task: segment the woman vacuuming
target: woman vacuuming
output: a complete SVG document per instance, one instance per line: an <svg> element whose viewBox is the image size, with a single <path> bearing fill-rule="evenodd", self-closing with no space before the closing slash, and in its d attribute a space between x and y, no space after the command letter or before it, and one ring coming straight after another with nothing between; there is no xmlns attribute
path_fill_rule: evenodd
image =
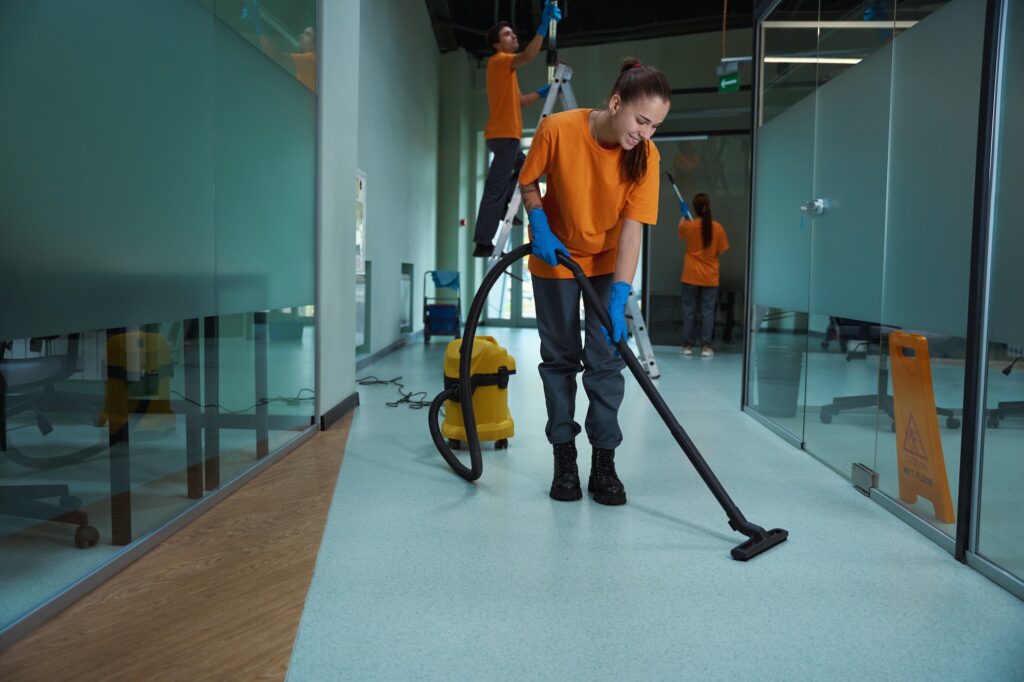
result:
<svg viewBox="0 0 1024 682"><path fill-rule="evenodd" d="M575 439L582 429L574 419L577 373L583 372L582 382L590 402L584 428L593 450L588 488L596 502L608 505L624 505L627 495L614 467L615 448L623 441L617 417L624 391L623 364L613 345L626 335L625 310L639 257L642 225L657 223L659 179L659 153L650 138L668 114L672 92L663 73L632 58L623 62L605 108L572 110L547 116L538 129L519 177L523 200L529 218L532 246L529 268L532 276L542 360L539 369L544 388L548 417L545 432L554 452L554 474L549 496L568 502L582 498ZM568 270L557 265L556 251L570 255L581 267L607 308L613 329L605 330L585 301L585 341L581 342L579 327L580 288ZM541 198L538 180L546 175L546 194Z"/></svg>

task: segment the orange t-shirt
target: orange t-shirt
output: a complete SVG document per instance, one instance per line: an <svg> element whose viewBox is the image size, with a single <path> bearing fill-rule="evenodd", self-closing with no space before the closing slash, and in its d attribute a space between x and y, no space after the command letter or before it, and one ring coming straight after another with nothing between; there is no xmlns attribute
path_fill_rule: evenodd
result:
<svg viewBox="0 0 1024 682"><path fill-rule="evenodd" d="M489 117L484 131L486 139L505 138L522 139L522 113L520 101L520 93L516 71L513 65L514 53L499 52L488 59L486 84L489 109Z"/></svg>
<svg viewBox="0 0 1024 682"><path fill-rule="evenodd" d="M547 186L542 202L552 231L562 242L588 277L614 273L619 239L624 217L652 225L657 223L660 155L655 145L647 140L647 171L639 183L631 184L620 179L619 160L624 151L619 147L605 149L594 139L589 128L590 109L577 109L551 115L543 120L535 135L519 178L520 184L530 184L546 174ZM533 275L546 278L571 278L571 273L562 266L552 267L531 254L528 267Z"/></svg>
<svg viewBox="0 0 1024 682"><path fill-rule="evenodd" d="M683 269L680 281L687 284L698 286L719 286L720 281L718 256L729 249L729 243L723 227L718 221L712 220L712 237L710 246L704 249L702 235L702 223L701 219L689 220L682 219L678 226L679 239L686 239L686 249Z"/></svg>
<svg viewBox="0 0 1024 682"><path fill-rule="evenodd" d="M316 64L315 53L311 52L295 53L288 55L292 58L294 65L296 78L313 92L316 93Z"/></svg>

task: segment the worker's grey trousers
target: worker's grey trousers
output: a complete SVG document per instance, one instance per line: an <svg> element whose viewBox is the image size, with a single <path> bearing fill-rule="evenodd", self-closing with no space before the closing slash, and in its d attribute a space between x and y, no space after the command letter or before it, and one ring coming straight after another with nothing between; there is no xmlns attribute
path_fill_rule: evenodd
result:
<svg viewBox="0 0 1024 682"><path fill-rule="evenodd" d="M579 305L582 292L574 279L556 279L532 277L542 359L539 369L544 388L548 417L545 433L551 444L572 441L582 428L574 419L576 391L576 374L583 371L582 383L590 401L584 426L589 440L594 447L613 449L623 440L616 416L624 394L623 361L604 337L598 316L591 311L589 302L584 299L585 317L585 342L581 342L579 327ZM610 274L588 278L604 305L608 304L614 276Z"/></svg>
<svg viewBox="0 0 1024 682"><path fill-rule="evenodd" d="M700 343L707 346L711 345L714 330L715 314L719 288L715 286L700 286L681 283L681 288L683 320L683 345L694 345L694 335L698 306L700 314Z"/></svg>
<svg viewBox="0 0 1024 682"><path fill-rule="evenodd" d="M519 173L526 157L520 150L520 140L515 138L496 138L486 140L487 147L493 153L477 215L477 219L474 232L474 241L478 244L491 244L510 201L517 183Z"/></svg>

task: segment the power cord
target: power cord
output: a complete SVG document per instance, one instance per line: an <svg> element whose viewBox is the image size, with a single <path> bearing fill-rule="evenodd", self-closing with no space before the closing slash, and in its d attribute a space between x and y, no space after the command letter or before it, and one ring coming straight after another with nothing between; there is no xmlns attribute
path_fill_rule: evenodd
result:
<svg viewBox="0 0 1024 682"><path fill-rule="evenodd" d="M315 390L303 387L294 397L279 396L274 398L264 398L246 408L239 410L232 410L219 404L204 404L191 399L174 390L170 392L187 402L205 409L215 407L225 412L233 414L240 414L245 413L254 408L268 405L275 402L282 402L290 406L298 405L305 401L315 400ZM308 392L314 395L305 397L301 394Z"/></svg>
<svg viewBox="0 0 1024 682"><path fill-rule="evenodd" d="M389 379L380 379L372 375L357 380L357 384L365 386L372 385L395 385L401 396L400 400L385 402L386 406L394 408L402 404L408 404L410 409L422 409L430 406L431 401L426 399L427 394L425 391L409 392L404 391L405 386L398 381L403 377L399 376Z"/></svg>

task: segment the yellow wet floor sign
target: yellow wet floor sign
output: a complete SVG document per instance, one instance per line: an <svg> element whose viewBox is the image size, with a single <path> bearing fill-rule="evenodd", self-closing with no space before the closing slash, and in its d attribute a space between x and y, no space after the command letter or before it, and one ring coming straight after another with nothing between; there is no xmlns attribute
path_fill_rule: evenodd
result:
<svg viewBox="0 0 1024 682"><path fill-rule="evenodd" d="M955 519L944 460L936 411L927 340L924 336L894 331L889 338L890 356L892 360L893 395L897 438L897 452L899 471L899 497L905 503L914 504L920 496L932 501L936 519L943 523L953 523Z"/></svg>

